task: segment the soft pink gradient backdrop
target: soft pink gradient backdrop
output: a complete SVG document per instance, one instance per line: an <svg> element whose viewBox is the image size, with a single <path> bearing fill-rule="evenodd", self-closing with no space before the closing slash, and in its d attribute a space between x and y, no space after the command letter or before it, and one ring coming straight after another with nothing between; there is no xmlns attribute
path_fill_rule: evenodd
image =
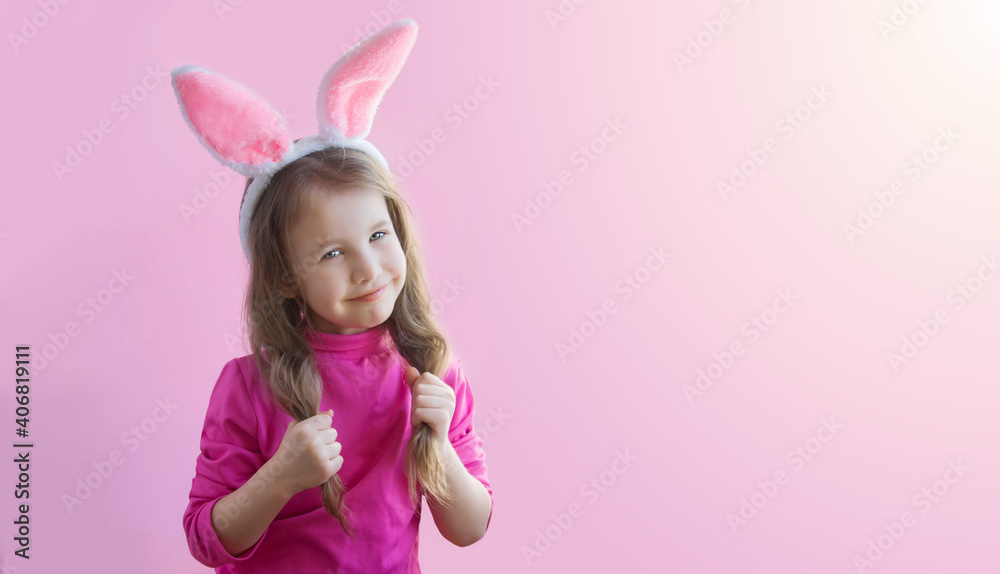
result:
<svg viewBox="0 0 1000 574"><path fill-rule="evenodd" d="M8 445L14 442L13 346L30 343L36 355L71 320L81 331L32 377L31 561L14 558L12 518L3 520L0 554L21 573L78 570L150 574L206 571L189 556L181 525L209 394L225 360L244 354L240 315L246 268L235 227L243 180L214 161L183 122L167 77L147 79L147 96L124 118L114 101L142 83L148 69L198 64L247 84L289 116L294 138L315 133L314 96L322 73L378 11L416 19L422 30L410 59L380 107L370 137L396 168L439 128L446 135L402 183L416 219L443 325L473 384L497 507L486 539L465 549L443 540L427 513L422 525L421 562L426 572L755 572L994 573L1000 570L1000 429L997 355L1000 281L970 282L978 292L959 310L948 292L974 277L982 259L999 255L1000 6L989 0L928 1L886 38L878 28L903 1L561 2L567 18L553 26L545 16L559 1L489 3L244 1L220 18L211 2L70 2L20 47L0 50L6 78L5 208L0 215L3 344L9 365L0 402ZM897 178L907 189L853 244L842 229ZM779 149L725 202L715 186L771 136ZM51 166L107 117L114 130L60 182ZM887 357L941 308L949 318L909 362L894 371ZM68 512L63 499L116 449L125 459L81 505ZM727 517L778 471L789 478L735 534ZM960 138L915 182L903 169L949 125ZM833 95L787 140L775 123L807 102L813 85ZM691 402L683 389L738 341L745 351ZM565 169L573 180L522 229L511 221ZM916 518L867 570L854 564L907 511ZM701 54L679 70L674 56L722 15L728 21ZM575 154L616 118L626 126L585 169ZM41 5L22 0L6 3L0 30L16 35ZM231 177L219 194L187 222L179 209L223 172ZM135 278L91 315L77 313L123 269ZM143 441L128 438L129 430L155 414L157 398L178 405ZM15 464L5 465L3 517L14 516ZM955 483L932 505L913 498L947 475ZM777 320L756 340L742 326L761 314ZM585 332L578 352L559 358L574 328ZM645 282L627 298L616 283L635 273ZM820 448L801 467L786 456L797 447ZM458 124L447 109L464 102L475 108ZM655 247L671 254L665 263L643 269ZM798 298L768 316L780 289ZM827 416L843 427L832 436L818 431ZM945 473L951 460L969 467L961 478ZM635 460L625 467L614 459L626 450ZM616 312L599 319L608 299Z"/></svg>

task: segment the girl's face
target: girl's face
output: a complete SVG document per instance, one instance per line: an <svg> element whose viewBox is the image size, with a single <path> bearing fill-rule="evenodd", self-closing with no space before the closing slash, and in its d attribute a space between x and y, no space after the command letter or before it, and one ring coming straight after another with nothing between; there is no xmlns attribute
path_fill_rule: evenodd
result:
<svg viewBox="0 0 1000 574"><path fill-rule="evenodd" d="M389 216L385 199L378 191L361 188L352 188L340 193L321 193L299 216L289 231L293 258L310 318L324 332L339 334L352 334L365 331L387 320L402 289L406 275L405 257ZM372 300L356 299L380 288L382 293ZM290 286L282 286L282 295L294 298L295 292Z"/></svg>

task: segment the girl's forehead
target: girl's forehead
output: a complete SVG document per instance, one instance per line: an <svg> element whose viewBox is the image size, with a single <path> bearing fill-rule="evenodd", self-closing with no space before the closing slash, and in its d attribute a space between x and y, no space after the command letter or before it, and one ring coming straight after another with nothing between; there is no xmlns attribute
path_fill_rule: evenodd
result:
<svg viewBox="0 0 1000 574"><path fill-rule="evenodd" d="M333 204L352 205L363 207L385 205L384 197L379 190L367 187L357 186L341 186L333 187L329 185L317 185L309 188L306 194L308 206L313 208Z"/></svg>
<svg viewBox="0 0 1000 574"><path fill-rule="evenodd" d="M345 189L338 191L312 194L302 211L295 220L290 231L293 242L300 249L332 241L341 240L359 233L363 234L369 231L368 227L386 221L392 224L384 196L379 191L363 188Z"/></svg>

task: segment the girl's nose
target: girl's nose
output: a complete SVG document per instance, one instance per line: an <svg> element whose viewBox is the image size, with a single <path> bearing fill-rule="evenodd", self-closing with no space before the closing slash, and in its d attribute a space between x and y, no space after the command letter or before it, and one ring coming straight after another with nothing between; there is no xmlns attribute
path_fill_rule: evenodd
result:
<svg viewBox="0 0 1000 574"><path fill-rule="evenodd" d="M367 249L362 252L357 260L357 265L354 272L354 280L357 284L375 280L381 272L380 257L378 253L373 249Z"/></svg>

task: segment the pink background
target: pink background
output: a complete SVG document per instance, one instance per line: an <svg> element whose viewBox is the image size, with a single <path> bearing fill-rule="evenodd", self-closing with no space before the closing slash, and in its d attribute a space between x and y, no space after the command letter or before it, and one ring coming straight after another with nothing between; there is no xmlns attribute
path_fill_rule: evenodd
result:
<svg viewBox="0 0 1000 574"><path fill-rule="evenodd" d="M14 557L12 518L0 525L0 572L92 571L153 574L207 571L188 554L182 526L208 396L224 362L246 353L239 318L247 269L236 230L243 179L218 165L184 124L168 79L171 67L198 64L250 86L287 115L294 138L316 132L315 92L323 72L369 23L412 16L421 36L402 72L384 99L369 136L397 170L418 162L401 187L415 215L442 324L472 383L497 507L486 538L466 549L445 542L429 517L422 522L420 558L426 572L757 572L994 573L1000 570L1000 429L997 355L1000 285L984 262L999 255L1000 6L991 0L806 2L789 0L630 2L242 2L220 15L210 2L69 2L45 22L38 1L7 1L0 25L5 34L5 207L0 214L0 251L5 392L0 395L6 460L14 458L14 346L29 343L36 357L31 389L31 561ZM64 499L117 449L125 460L70 512ZM111 130L61 181L52 167L103 122ZM3 517L14 516L16 467L3 464ZM749 177L724 198L717 188L742 164ZM33 17L44 24L15 49L9 42ZM216 195L186 219L181 210L204 191ZM80 330L61 349L52 342L71 320ZM906 338L917 351L895 368L889 355L903 352ZM118 98L133 91L141 99L125 116ZM427 153L419 150L437 128L447 137ZM155 424L157 399L177 407ZM122 270L132 277L123 290L113 280ZM844 225L867 226L851 240ZM766 332L743 327L758 316ZM935 139L949 127L958 141ZM101 310L81 314L90 297Z"/></svg>

